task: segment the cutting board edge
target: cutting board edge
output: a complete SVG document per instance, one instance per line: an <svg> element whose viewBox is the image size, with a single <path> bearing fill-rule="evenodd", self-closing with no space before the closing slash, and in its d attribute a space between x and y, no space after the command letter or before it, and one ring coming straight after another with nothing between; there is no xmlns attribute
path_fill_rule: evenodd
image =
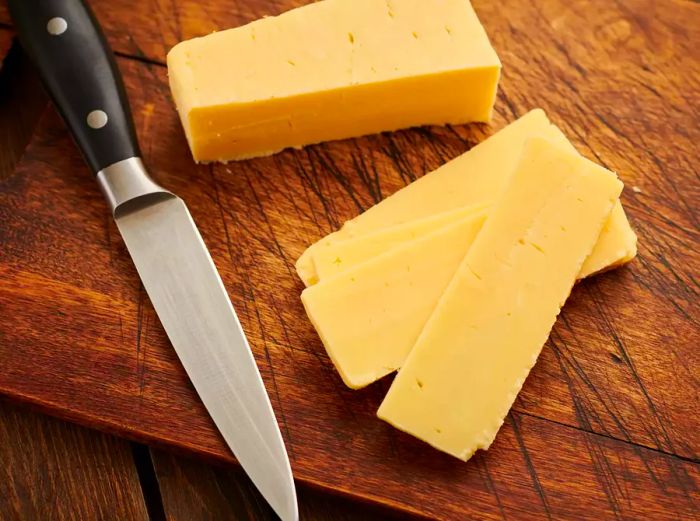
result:
<svg viewBox="0 0 700 521"><path fill-rule="evenodd" d="M0 388L0 399L18 403L40 413L130 441L143 443L153 448L163 449L187 457L192 457L205 462L217 465L227 465L234 466L240 469L240 465L233 455L226 457L211 451L201 450L193 446L178 443L165 438L160 438L115 422L105 421L98 417L94 417L71 410L30 395L10 392L6 389ZM420 511L412 509L403 504L389 500L383 496L375 496L353 492L351 488L344 488L330 485L305 477L299 477L295 474L295 482L319 491L366 504L390 510L396 513L409 514L417 519L432 519Z"/></svg>

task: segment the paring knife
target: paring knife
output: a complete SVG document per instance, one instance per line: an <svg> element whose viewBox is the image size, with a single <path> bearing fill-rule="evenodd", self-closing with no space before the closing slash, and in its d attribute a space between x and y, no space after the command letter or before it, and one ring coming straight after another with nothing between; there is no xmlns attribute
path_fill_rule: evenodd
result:
<svg viewBox="0 0 700 521"><path fill-rule="evenodd" d="M200 397L236 458L278 515L285 521L298 519L296 496L289 460L267 393L246 338L211 257L183 201L154 182L148 175L142 162L129 107L122 81L113 56L93 14L83 0L9 0L9 6L21 43L36 65L48 91L75 139L106 198L142 281L169 338Z"/></svg>

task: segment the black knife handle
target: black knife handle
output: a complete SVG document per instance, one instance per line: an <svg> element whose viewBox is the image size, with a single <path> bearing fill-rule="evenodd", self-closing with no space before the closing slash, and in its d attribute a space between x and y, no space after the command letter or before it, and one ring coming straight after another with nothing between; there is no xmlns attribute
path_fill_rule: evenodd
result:
<svg viewBox="0 0 700 521"><path fill-rule="evenodd" d="M9 9L22 45L35 64L47 90L73 135L87 162L95 174L106 167L124 159L140 156L139 149L130 109L121 77L112 53L93 13L83 0L8 0Z"/></svg>

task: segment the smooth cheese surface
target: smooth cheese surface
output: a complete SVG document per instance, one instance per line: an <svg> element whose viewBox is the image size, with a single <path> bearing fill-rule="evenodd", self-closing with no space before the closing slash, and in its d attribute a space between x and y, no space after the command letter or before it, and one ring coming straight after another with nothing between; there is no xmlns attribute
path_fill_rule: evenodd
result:
<svg viewBox="0 0 700 521"><path fill-rule="evenodd" d="M170 51L167 58L171 88L196 161L237 159L272 153L283 148L418 125L490 120L501 64L468 0L324 0L239 27L182 42Z"/></svg>
<svg viewBox="0 0 700 521"><path fill-rule="evenodd" d="M313 261L313 254L320 246L373 232L379 229L422 218L452 209L494 200L502 192L515 167L526 140L538 137L547 139L567 150L575 152L574 147L559 129L550 122L542 109L536 109L528 113L460 156L402 189L348 222L338 231L327 236L311 246L301 255L296 264L298 274L306 285L312 285L318 280ZM630 227L621 205L616 203L619 207L610 216L611 221L602 232L599 244L593 249L591 261L583 266L580 279L605 268L623 263L633 258L636 253L636 236Z"/></svg>
<svg viewBox="0 0 700 521"><path fill-rule="evenodd" d="M394 371L401 366L439 299L484 222L484 215L466 217L461 220L342 272L305 290L302 294L302 302L330 357L346 385L352 388L360 388Z"/></svg>
<svg viewBox="0 0 700 521"><path fill-rule="evenodd" d="M340 241L333 241L316 249L313 255L314 266L319 280L324 280L390 250L395 247L426 236L448 225L462 220L466 217L484 216L489 205L470 205L406 223L385 228L358 237ZM461 248L462 244L455 244L454 247Z"/></svg>
<svg viewBox="0 0 700 521"><path fill-rule="evenodd" d="M536 139L528 143L508 189L496 203L482 230L461 264L392 385L378 412L380 418L454 456L466 460L477 450L489 447L538 356L587 256L590 252L622 189L622 184L614 174L575 154L563 150L544 140Z"/></svg>

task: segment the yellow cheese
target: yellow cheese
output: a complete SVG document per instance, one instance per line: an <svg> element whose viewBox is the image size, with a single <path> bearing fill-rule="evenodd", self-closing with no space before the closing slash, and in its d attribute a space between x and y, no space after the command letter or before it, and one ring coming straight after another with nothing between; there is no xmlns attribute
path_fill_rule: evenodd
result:
<svg viewBox="0 0 700 521"><path fill-rule="evenodd" d="M485 216L487 205L473 205L444 212L432 216L385 228L351 239L340 241L332 241L328 244L323 244L313 252L313 261L319 280L324 280L334 275L375 257L395 247L423 237L450 224L463 220L466 217ZM456 249L462 248L462 244L455 244Z"/></svg>
<svg viewBox="0 0 700 521"><path fill-rule="evenodd" d="M617 267L630 261L637 255L637 237L630 225L620 202L618 201L613 208L610 218L605 223L595 247L584 263L579 276L581 278L606 270Z"/></svg>
<svg viewBox="0 0 700 521"><path fill-rule="evenodd" d="M550 123L542 110L537 109L530 112L462 155L409 185L345 224L340 230L327 236L308 248L297 261L296 266L298 274L307 286L315 283L318 279L313 262L313 253L323 245L370 233L376 230L422 218L452 209L494 200L504 189L527 139L535 137L545 138L567 150L574 151L573 146L558 128ZM636 237L632 231L620 205L618 205L601 235L598 245L593 249L591 261L586 263L580 274L581 278L607 267L626 262L636 255Z"/></svg>
<svg viewBox="0 0 700 521"><path fill-rule="evenodd" d="M530 370L534 364L585 259L591 250L622 189L622 184L614 174L577 155L565 151L540 138L527 144L509 187L499 200L457 271L393 383L378 412L380 418L454 456L466 460L477 450L489 447Z"/></svg>
<svg viewBox="0 0 700 521"><path fill-rule="evenodd" d="M324 0L240 27L179 43L168 54L167 61L171 88L195 161L217 161L266 155L285 148L419 125L488 121L491 117L501 65L468 0Z"/></svg>
<svg viewBox="0 0 700 521"><path fill-rule="evenodd" d="M345 383L351 388L360 388L396 370L401 365L484 221L484 216L469 215L459 221L346 270L305 290L302 294L302 302L330 357Z"/></svg>

